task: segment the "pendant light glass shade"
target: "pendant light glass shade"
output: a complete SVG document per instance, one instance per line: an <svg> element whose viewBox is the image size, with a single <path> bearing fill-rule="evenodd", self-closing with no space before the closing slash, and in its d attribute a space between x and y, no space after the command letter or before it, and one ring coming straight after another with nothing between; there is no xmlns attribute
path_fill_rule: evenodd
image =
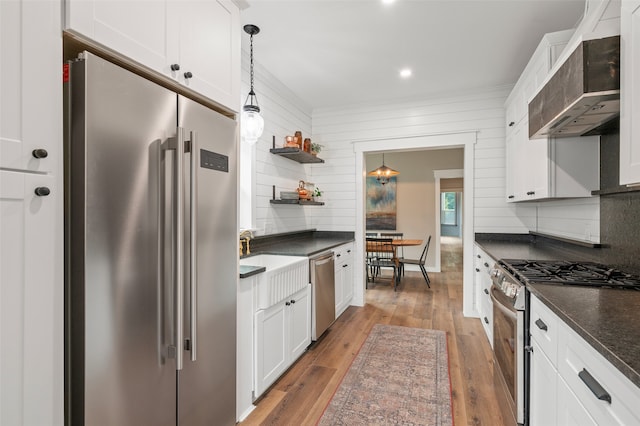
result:
<svg viewBox="0 0 640 426"><path fill-rule="evenodd" d="M242 137L245 142L251 145L255 144L260 136L262 135L264 128L264 120L259 112L259 108L252 105L245 105L243 108L241 121L242 131Z"/></svg>
<svg viewBox="0 0 640 426"><path fill-rule="evenodd" d="M368 176L375 176L378 181L383 185L389 182L389 177L399 175L399 172L386 166L384 163L384 152L383 154L382 165L376 169L373 170L368 173Z"/></svg>
<svg viewBox="0 0 640 426"><path fill-rule="evenodd" d="M243 27L245 32L250 35L250 90L246 99L242 111L241 122L242 140L251 145L255 144L264 131L264 120L260 114L260 107L258 106L257 97L254 91L254 73L253 50L253 36L259 33L260 29L254 25L248 24Z"/></svg>

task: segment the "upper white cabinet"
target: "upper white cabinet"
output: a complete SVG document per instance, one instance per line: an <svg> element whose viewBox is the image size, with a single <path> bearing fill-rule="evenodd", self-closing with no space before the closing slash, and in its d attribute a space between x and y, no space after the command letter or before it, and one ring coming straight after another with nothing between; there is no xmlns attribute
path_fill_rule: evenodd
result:
<svg viewBox="0 0 640 426"><path fill-rule="evenodd" d="M2 1L0 5L0 62L3 66L0 75L0 158L0 168L42 173L48 173L54 171L62 153L62 44L60 22L60 5L56 2Z"/></svg>
<svg viewBox="0 0 640 426"><path fill-rule="evenodd" d="M574 31L568 30L545 35L505 103L506 125L506 197L508 202L528 201L552 198L579 197L591 197L591 191L599 188L599 136L556 139L529 139L528 104L544 82Z"/></svg>
<svg viewBox="0 0 640 426"><path fill-rule="evenodd" d="M621 11L621 94L620 131L620 185L631 185L640 183L640 81L638 77L640 73L640 0L628 0L622 2Z"/></svg>
<svg viewBox="0 0 640 426"><path fill-rule="evenodd" d="M104 1L66 0L65 27L67 31L131 59L148 68L175 80L194 91L236 112L239 110L241 35L239 8L230 0L195 1L191 0L152 0Z"/></svg>

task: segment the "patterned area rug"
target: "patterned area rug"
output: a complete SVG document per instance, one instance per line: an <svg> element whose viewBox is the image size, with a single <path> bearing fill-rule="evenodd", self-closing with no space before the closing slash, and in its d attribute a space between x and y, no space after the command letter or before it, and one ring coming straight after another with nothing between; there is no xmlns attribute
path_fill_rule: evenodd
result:
<svg viewBox="0 0 640 426"><path fill-rule="evenodd" d="M446 333L444 331L376 324L368 336L317 425L418 425L440 426L453 425Z"/></svg>

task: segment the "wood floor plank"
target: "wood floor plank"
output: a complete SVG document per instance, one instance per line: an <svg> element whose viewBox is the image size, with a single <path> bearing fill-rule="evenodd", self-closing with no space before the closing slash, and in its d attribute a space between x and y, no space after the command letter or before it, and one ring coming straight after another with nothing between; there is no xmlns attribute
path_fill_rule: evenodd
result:
<svg viewBox="0 0 640 426"><path fill-rule="evenodd" d="M318 342L314 343L305 353L266 393L257 403L257 407L241 425L315 425L323 412L374 324L392 324L442 330L447 332L449 363L452 391L452 403L455 425L484 425L499 426L505 424L499 410L492 377L492 354L490 345L479 319L462 317L463 290L462 285L462 245L460 240L446 238L441 243L441 273L429 273L431 288L427 287L420 272L406 271L396 292L386 276L370 284L365 294L365 307L349 307Z"/></svg>

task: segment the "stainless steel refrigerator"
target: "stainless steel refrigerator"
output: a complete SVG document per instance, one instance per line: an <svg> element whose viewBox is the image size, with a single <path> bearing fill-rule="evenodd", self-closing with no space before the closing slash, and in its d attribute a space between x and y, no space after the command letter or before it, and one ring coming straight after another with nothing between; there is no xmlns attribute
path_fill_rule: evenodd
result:
<svg viewBox="0 0 640 426"><path fill-rule="evenodd" d="M67 425L235 425L237 234L237 125L236 121L85 51L82 59L70 62L65 87L67 135L65 176L66 290L65 404Z"/></svg>

